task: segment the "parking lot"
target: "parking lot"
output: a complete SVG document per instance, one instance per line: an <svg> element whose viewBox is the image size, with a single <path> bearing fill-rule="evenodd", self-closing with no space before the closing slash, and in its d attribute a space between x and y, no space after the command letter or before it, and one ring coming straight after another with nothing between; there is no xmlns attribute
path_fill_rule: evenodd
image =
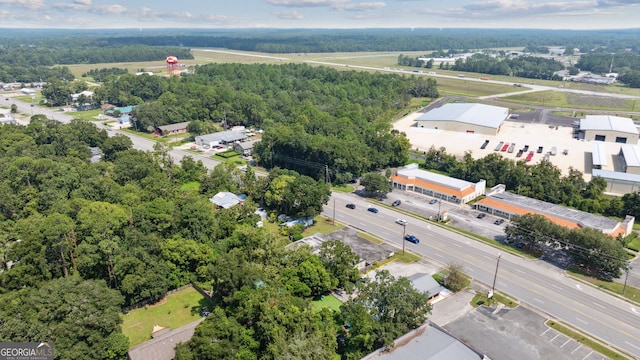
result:
<svg viewBox="0 0 640 360"><path fill-rule="evenodd" d="M576 118L568 118L541 112L524 113L519 115L518 119L510 119L504 122L497 135L471 134L422 128L415 127L415 119L423 113L417 112L406 116L394 124L394 128L407 134L414 150L427 151L432 145L436 148L445 147L448 153L462 157L466 151L471 151L471 156L477 159L492 153L496 153L513 160L525 160L529 156L529 163L534 164L540 162L552 148L556 149L555 155L548 155L547 159L559 168L566 175L571 167L584 173L586 182L590 180L591 164L592 141L578 140L574 135L574 129L568 119L580 120ZM620 149L620 145L615 143L601 143L606 149L611 164L617 163L615 158ZM527 152L523 151L518 158L518 151L528 146ZM507 151L512 147L512 152ZM487 145L482 146L488 140ZM538 152L539 147L543 148Z"/></svg>

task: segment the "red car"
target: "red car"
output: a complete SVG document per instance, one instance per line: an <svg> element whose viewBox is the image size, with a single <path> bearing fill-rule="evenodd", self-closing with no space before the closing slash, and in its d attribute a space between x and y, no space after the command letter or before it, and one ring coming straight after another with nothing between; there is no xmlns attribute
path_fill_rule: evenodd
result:
<svg viewBox="0 0 640 360"><path fill-rule="evenodd" d="M534 152L532 151L530 151L525 159L525 161L529 162L532 158L534 156Z"/></svg>
<svg viewBox="0 0 640 360"><path fill-rule="evenodd" d="M510 144L509 143L505 143L507 144L504 144L501 150L503 152L505 152L508 148Z"/></svg>

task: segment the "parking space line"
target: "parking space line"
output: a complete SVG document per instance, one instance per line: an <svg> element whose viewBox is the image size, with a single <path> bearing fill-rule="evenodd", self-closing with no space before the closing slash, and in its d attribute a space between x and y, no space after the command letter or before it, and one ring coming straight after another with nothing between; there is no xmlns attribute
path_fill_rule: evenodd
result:
<svg viewBox="0 0 640 360"><path fill-rule="evenodd" d="M557 335L550 340L548 341L552 342L558 337L560 336L559 332Z"/></svg>
<svg viewBox="0 0 640 360"><path fill-rule="evenodd" d="M572 341L570 338L566 340L566 342L561 345L560 348L564 347L565 345L571 341Z"/></svg>
<svg viewBox="0 0 640 360"><path fill-rule="evenodd" d="M582 347L582 344L578 344L580 345L570 353L572 354L574 353Z"/></svg>
<svg viewBox="0 0 640 360"><path fill-rule="evenodd" d="M547 333L547 332L551 330L551 328L547 328L542 334L539 335L542 336Z"/></svg>
<svg viewBox="0 0 640 360"><path fill-rule="evenodd" d="M589 357L593 352L593 351L589 352L583 359L583 360Z"/></svg>

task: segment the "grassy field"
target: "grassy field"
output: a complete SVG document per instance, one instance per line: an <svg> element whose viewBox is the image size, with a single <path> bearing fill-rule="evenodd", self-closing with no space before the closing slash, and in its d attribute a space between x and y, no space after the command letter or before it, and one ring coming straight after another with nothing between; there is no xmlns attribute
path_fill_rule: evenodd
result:
<svg viewBox="0 0 640 360"><path fill-rule="evenodd" d="M342 303L339 299L332 295L325 295L327 296L323 296L321 300L313 300L311 304L313 308L319 311L320 310L327 307L331 309L339 312L339 309L342 304Z"/></svg>
<svg viewBox="0 0 640 360"><path fill-rule="evenodd" d="M473 307L477 307L481 305L488 305L495 304L496 301L504 305L509 308L515 308L518 304L517 300L512 299L506 295L502 294L498 292L495 292L491 300L487 298L488 294L484 292L477 291L475 296L471 299L471 304Z"/></svg>
<svg viewBox="0 0 640 360"><path fill-rule="evenodd" d="M314 218L315 222L314 224L303 231L302 235L306 237L312 235L316 233L328 234L341 229L345 226L340 223L336 223L334 224L332 219L321 216L317 216Z"/></svg>
<svg viewBox="0 0 640 360"><path fill-rule="evenodd" d="M192 322L200 318L200 309L204 306L212 307L205 298L193 288L187 288L166 297L166 302L158 305L154 305L133 310L128 313L121 316L123 320L122 329L123 334L129 338L130 344L130 348L150 339L152 330L155 325L176 329Z"/></svg>
<svg viewBox="0 0 640 360"><path fill-rule="evenodd" d="M332 191L337 191L341 192L350 193L354 191L356 189L351 185L347 184L343 184L341 185L333 186L332 189Z"/></svg>
<svg viewBox="0 0 640 360"><path fill-rule="evenodd" d="M95 109L93 110L72 112L70 112L64 113L67 115L84 120L89 121L98 121L97 116L103 112L99 109Z"/></svg>
<svg viewBox="0 0 640 360"><path fill-rule="evenodd" d="M529 105L537 105L549 107L561 107L576 108L588 110L630 111L634 106L633 100L608 97L599 97L577 94L556 92L554 91L541 91L537 92L514 95L501 98L502 100ZM576 114L581 116L582 114Z"/></svg>

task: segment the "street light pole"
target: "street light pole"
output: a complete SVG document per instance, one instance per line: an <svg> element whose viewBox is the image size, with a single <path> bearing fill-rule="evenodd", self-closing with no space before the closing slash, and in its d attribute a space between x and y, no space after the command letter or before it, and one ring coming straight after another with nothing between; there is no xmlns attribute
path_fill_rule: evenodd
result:
<svg viewBox="0 0 640 360"><path fill-rule="evenodd" d="M632 268L631 264L628 261L627 264L625 266L625 274L626 272L625 279L622 293L623 297L625 294L627 282L628 277L629 273Z"/></svg>
<svg viewBox="0 0 640 360"><path fill-rule="evenodd" d="M336 210L336 203L335 198L334 196L333 207L333 224L331 224L335 226Z"/></svg>
<svg viewBox="0 0 640 360"><path fill-rule="evenodd" d="M439 204L438 211L437 222L440 222L441 218L441 210L442 200L439 199L438 204Z"/></svg>
<svg viewBox="0 0 640 360"><path fill-rule="evenodd" d="M402 243L403 245L402 250L402 254L405 255L405 241L406 227L406 223L403 223L403 228Z"/></svg>
<svg viewBox="0 0 640 360"><path fill-rule="evenodd" d="M502 254L498 253L497 260L496 268L495 270L493 282L491 290L489 294L488 293L488 297L490 300L493 296L495 289L495 287L497 276L499 266L500 258L501 260L501 255Z"/></svg>

